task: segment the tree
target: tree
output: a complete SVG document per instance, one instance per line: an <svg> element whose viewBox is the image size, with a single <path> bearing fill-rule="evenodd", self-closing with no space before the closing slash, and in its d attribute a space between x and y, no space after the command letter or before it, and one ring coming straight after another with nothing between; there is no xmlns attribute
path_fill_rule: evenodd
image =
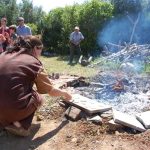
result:
<svg viewBox="0 0 150 150"><path fill-rule="evenodd" d="M62 29L62 25L61 14L63 13L63 9L59 8L55 9L48 14L44 21L44 24L43 29L44 27L43 34L43 41L46 47L48 47L50 51L57 52L59 51L62 43L61 44Z"/></svg>
<svg viewBox="0 0 150 150"><path fill-rule="evenodd" d="M131 13L136 13L140 11L141 11L142 7L142 4L140 0L113 0L111 1L114 6L115 10L114 8L116 14L120 13L121 14L126 12Z"/></svg>
<svg viewBox="0 0 150 150"><path fill-rule="evenodd" d="M0 6L1 10L0 8L0 14L1 16L0 17L4 17L5 16L7 18L8 22L8 24L14 24L16 22L16 18L18 15L19 9L17 3L16 5L16 0L2 0L4 1L0 1Z"/></svg>
<svg viewBox="0 0 150 150"><path fill-rule="evenodd" d="M113 9L112 4L97 0L93 0L90 2L88 2L83 5L82 9L80 9L80 13L79 24L83 33L85 37L85 39L83 45L83 49L85 53L91 53L100 48L99 47L97 44L97 39L98 33L103 27L103 26L107 20L109 20L112 16Z"/></svg>

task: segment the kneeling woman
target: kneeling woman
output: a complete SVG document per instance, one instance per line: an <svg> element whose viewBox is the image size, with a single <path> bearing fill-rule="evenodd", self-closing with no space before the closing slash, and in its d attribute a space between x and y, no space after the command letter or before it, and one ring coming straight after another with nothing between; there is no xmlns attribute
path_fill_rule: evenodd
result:
<svg viewBox="0 0 150 150"><path fill-rule="evenodd" d="M40 57L42 51L43 45L40 39L32 36L25 39L19 41L10 51L2 53L0 56L0 84L1 82L0 91L0 125L12 133L22 136L29 136L29 129L31 125L34 114L37 108L41 105L43 100L40 94L44 94L48 93L51 96L62 96L66 100L71 100L71 95L64 91L54 88L51 83L49 79L47 74L38 58ZM35 84L38 91L33 90L33 86Z"/></svg>

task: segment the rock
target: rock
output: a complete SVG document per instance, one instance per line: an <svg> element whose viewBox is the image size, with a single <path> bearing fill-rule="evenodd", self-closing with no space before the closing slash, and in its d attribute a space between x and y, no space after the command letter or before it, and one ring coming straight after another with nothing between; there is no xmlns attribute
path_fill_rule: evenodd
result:
<svg viewBox="0 0 150 150"><path fill-rule="evenodd" d="M67 117L68 117L74 121L78 120L79 119L80 119L81 110L73 106L71 106L66 110L65 115Z"/></svg>
<svg viewBox="0 0 150 150"><path fill-rule="evenodd" d="M136 115L137 120L138 120L144 125L146 129L150 129L150 111L147 111Z"/></svg>
<svg viewBox="0 0 150 150"><path fill-rule="evenodd" d="M37 115L37 121L42 121L44 118L45 117L41 115Z"/></svg>
<svg viewBox="0 0 150 150"><path fill-rule="evenodd" d="M142 132L146 131L146 130L142 124L137 120L135 116L126 114L118 111L113 111L113 115L114 121L115 123L122 124L123 125L139 131Z"/></svg>
<svg viewBox="0 0 150 150"><path fill-rule="evenodd" d="M59 101L59 104L61 107L68 108L69 106L66 102L62 101Z"/></svg>
<svg viewBox="0 0 150 150"><path fill-rule="evenodd" d="M105 119L109 119L109 120L113 118L113 114L111 109L110 111L103 112L100 116Z"/></svg>
<svg viewBox="0 0 150 150"><path fill-rule="evenodd" d="M95 115L97 116L87 117L87 121L91 121L97 123L102 123L102 119L99 115Z"/></svg>
<svg viewBox="0 0 150 150"><path fill-rule="evenodd" d="M76 143L77 143L77 138L74 138L70 141Z"/></svg>
<svg viewBox="0 0 150 150"><path fill-rule="evenodd" d="M117 123L115 123L113 119L109 121L108 120L108 125L110 130L113 131L115 131L119 129L123 128L123 126Z"/></svg>

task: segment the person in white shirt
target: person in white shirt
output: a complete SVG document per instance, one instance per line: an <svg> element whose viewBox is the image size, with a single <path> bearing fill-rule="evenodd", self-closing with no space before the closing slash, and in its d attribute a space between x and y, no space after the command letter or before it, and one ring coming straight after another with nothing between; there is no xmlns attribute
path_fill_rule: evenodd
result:
<svg viewBox="0 0 150 150"><path fill-rule="evenodd" d="M70 55L69 64L72 64L72 60L73 62L75 52L77 52L78 57L80 57L81 53L80 43L83 39L84 41L84 37L80 31L79 27L77 25L74 29L74 32L71 33L69 38L70 42ZM77 60L76 64L78 62Z"/></svg>
<svg viewBox="0 0 150 150"><path fill-rule="evenodd" d="M25 24L24 22L24 18L23 17L19 17L17 21L18 21L18 25L16 29L16 32L18 36L25 37L33 35L32 34L30 27Z"/></svg>

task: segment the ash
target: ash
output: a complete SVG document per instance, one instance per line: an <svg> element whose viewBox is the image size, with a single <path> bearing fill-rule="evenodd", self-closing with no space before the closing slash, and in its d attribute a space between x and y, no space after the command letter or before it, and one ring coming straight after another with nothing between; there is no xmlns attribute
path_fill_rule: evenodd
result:
<svg viewBox="0 0 150 150"><path fill-rule="evenodd" d="M150 50L150 45L138 45L134 44L129 46L124 47L121 51L112 54L108 56L103 57L103 64L101 61L93 65L92 67L96 67L96 68L101 70L101 72L94 77L90 79L90 86L88 87L81 87L77 88L82 94L83 95L87 97L103 103L111 105L114 109L130 114L136 114L150 109L150 75L149 76L150 68L150 64L149 58ZM107 66L107 62L115 62L117 67L113 69ZM118 88L118 83L122 83L120 84Z"/></svg>

